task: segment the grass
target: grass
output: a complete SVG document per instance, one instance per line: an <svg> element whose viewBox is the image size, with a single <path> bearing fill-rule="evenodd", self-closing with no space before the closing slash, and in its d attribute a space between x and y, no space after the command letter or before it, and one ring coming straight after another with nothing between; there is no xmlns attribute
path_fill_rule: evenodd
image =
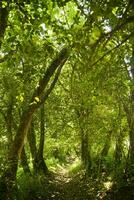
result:
<svg viewBox="0 0 134 200"><path fill-rule="evenodd" d="M77 160L74 161L74 164L73 162L70 166L69 164L68 170L68 174L72 176L73 175L77 174L80 170L82 170L83 167L81 161L77 159Z"/></svg>

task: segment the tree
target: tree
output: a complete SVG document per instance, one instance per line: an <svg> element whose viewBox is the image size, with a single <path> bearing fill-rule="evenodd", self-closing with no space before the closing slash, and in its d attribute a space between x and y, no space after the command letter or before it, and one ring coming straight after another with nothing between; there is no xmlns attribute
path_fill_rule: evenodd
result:
<svg viewBox="0 0 134 200"><path fill-rule="evenodd" d="M43 156L44 150L45 134L45 110L44 103L41 107L40 112L40 138L38 151L36 151L35 160L35 173L37 173L37 174L41 172L46 173L48 172L48 169L44 160L44 154Z"/></svg>
<svg viewBox="0 0 134 200"><path fill-rule="evenodd" d="M2 101L0 102L1 112L4 117L6 116L5 121L9 133L10 147L10 151L7 159L8 163L3 174L1 182L2 188L9 193L12 191L12 187L15 180L18 166L18 161L24 146L24 142L29 131L33 116L37 109L46 102L50 105L53 101L47 99L50 93L57 99L63 97L63 102L59 101L63 106L65 110L60 113L58 119L59 125L48 128L58 137L57 131L62 132L60 125L65 126L65 134L69 129L72 134L70 134L72 141L79 135L81 146L81 154L82 160L88 170L92 163L92 151L99 142L98 149L103 149L104 143L104 137L108 135L109 131L113 129L113 123L118 121L114 135L118 133L119 125L124 119L124 111L121 110L120 119L120 123L117 119L118 111L117 104L123 104L126 112L128 121L130 142L130 162L132 165L134 152L133 135L133 114L131 118L130 112L133 113L133 23L134 18L133 13L134 4L130 1L109 1L105 0L101 1L76 1L41 1L34 2L26 1L7 1L2 0L0 4L0 70L1 74L0 77L2 86L0 90ZM43 158L43 147L44 133L42 125L40 150L38 155L36 145L33 133L29 141L33 158L35 150L39 157ZM14 113L17 126L12 132L11 122L13 123L12 116ZM120 135L121 139L120 144L128 137L128 131ZM55 91L53 90L61 73L61 78ZM66 70L61 71L69 57L69 61L66 65ZM70 112L66 115L66 120L63 120L63 115L66 111ZM102 156L108 152L109 144L104 152ZM127 73L130 66L130 58L131 60L131 72ZM72 142L74 150L78 144ZM32 139L34 142L34 150L31 144ZM116 147L124 148L124 145L118 145ZM59 85L63 85L64 93ZM51 115L51 116L55 124L55 117ZM65 105L68 100L69 106ZM58 94L58 90L63 94ZM129 92L131 97L129 101ZM43 114L42 116L42 123L43 125ZM56 112L52 112L54 116ZM63 136L64 140L67 137ZM115 142L112 140L111 144ZM2 197L6 199L9 197Z"/></svg>
<svg viewBox="0 0 134 200"><path fill-rule="evenodd" d="M68 57L68 54L67 49L63 49L60 53L58 57L55 59L47 70L43 78L39 82L39 86L35 90L32 98L27 108L23 113L21 118L19 127L17 133L13 142L11 150L9 153L8 162L9 162L8 167L4 173L2 179L3 182L6 182L7 187L4 192L7 190L7 192L11 190L12 190L12 186L15 180L16 176L17 168L18 164L18 160L20 156L24 145L24 141L27 135L32 118L33 114L40 104L41 105L46 100L49 94L53 88L58 78L59 73L60 71L58 70L55 76L55 78L46 92L44 96L43 92L44 94L44 89L46 88L49 81L51 77L57 68L61 69L66 61ZM35 99L37 99L38 97L39 101Z"/></svg>

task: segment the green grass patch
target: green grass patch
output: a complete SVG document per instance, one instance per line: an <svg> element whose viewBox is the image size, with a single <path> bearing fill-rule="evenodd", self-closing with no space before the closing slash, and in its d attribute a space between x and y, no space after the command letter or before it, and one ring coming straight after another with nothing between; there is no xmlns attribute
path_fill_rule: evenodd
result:
<svg viewBox="0 0 134 200"><path fill-rule="evenodd" d="M68 168L68 174L71 175L75 175L76 174L83 169L83 168L82 164L80 160L76 160L75 162L71 164Z"/></svg>

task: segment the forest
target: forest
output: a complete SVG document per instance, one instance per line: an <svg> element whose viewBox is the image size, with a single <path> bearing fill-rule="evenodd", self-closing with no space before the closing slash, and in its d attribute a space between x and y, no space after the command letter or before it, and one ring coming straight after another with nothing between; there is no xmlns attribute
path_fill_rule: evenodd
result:
<svg viewBox="0 0 134 200"><path fill-rule="evenodd" d="M8 0L0 0L0 200L134 200L134 195L134 0L128 0Z"/></svg>

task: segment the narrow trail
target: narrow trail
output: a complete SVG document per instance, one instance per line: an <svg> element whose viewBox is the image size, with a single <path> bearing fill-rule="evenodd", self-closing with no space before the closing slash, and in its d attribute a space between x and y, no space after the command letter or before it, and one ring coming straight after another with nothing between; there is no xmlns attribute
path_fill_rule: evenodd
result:
<svg viewBox="0 0 134 200"><path fill-rule="evenodd" d="M49 181L49 182L46 186L46 190L47 194L46 199L40 199L43 200L92 200L96 198L92 195L92 191L94 188L90 186L84 177L78 174L76 176L72 176L74 177L68 175L66 170L62 170L52 175L52 176Z"/></svg>
<svg viewBox="0 0 134 200"><path fill-rule="evenodd" d="M134 187L132 186L128 187L124 187L120 188L117 192L116 190L114 191L108 190L110 189L104 191L99 184L99 181L98 183L92 180L87 181L87 179L82 176L80 175L82 174L78 174L75 176L71 177L62 171L62 172L59 173L55 175L55 177L52 182L53 186L53 189L48 191L50 192L47 199L41 199L44 200L133 200L134 198Z"/></svg>
<svg viewBox="0 0 134 200"><path fill-rule="evenodd" d="M30 196L31 197L25 200L133 200L134 198L134 185L125 187L118 188L117 192L117 188L113 190L112 188L104 188L104 185L107 183L107 187L110 182L102 182L100 180L96 179L86 178L85 174L79 173L78 174L71 176L70 177L65 169L61 169L54 173L52 173L42 179L43 195L43 196L31 192Z"/></svg>

